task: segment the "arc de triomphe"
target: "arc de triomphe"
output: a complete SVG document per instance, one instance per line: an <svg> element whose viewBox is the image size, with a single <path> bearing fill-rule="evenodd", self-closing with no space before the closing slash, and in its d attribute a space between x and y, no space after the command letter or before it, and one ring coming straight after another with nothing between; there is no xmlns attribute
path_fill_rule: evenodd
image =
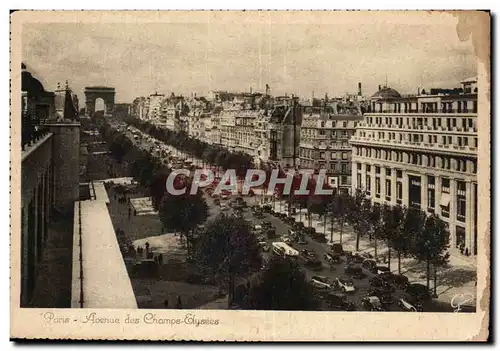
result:
<svg viewBox="0 0 500 351"><path fill-rule="evenodd" d="M101 97L104 101L105 107L105 113L110 114L114 111L115 97L115 88L111 87L99 86L94 86L92 87L85 87L84 94L85 94L86 112L86 116L91 116L95 111L95 100Z"/></svg>

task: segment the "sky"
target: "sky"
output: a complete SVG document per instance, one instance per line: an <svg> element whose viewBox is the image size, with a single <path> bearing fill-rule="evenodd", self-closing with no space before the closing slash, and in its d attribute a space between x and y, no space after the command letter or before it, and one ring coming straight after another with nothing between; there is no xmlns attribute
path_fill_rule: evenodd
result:
<svg viewBox="0 0 500 351"><path fill-rule="evenodd" d="M363 95L372 95L380 84L389 86L403 93L416 93L418 87L456 87L462 79L477 75L477 64L471 39L461 42L456 33L457 21L453 16L445 16L438 21L421 24L383 21L348 23L267 23L233 23L212 21L205 23L32 23L22 25L22 60L49 92L67 80L82 102L84 98L83 91L85 86L102 85L116 87L116 102L131 102L136 97L157 93L190 95L194 92L204 96L211 90L248 91L264 91L267 83L273 95L297 94L305 98L328 95L333 96L356 92L358 82L362 83Z"/></svg>

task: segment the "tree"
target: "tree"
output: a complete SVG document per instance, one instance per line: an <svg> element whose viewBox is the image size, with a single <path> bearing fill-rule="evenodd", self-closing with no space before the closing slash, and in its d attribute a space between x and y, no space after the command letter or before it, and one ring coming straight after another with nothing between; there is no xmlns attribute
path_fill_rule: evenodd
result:
<svg viewBox="0 0 500 351"><path fill-rule="evenodd" d="M447 225L437 216L434 214L426 218L421 234L416 237L415 238L413 249L413 256L420 261L425 261L427 266L427 287L430 288L430 271L431 263L438 264L444 264L448 262L449 256L447 251L449 247L449 233Z"/></svg>
<svg viewBox="0 0 500 351"><path fill-rule="evenodd" d="M377 258L378 250L377 239L382 236L383 223L383 219L382 210L379 204L374 204L371 208L369 215L370 228L370 232L372 236L374 244L374 256L376 260Z"/></svg>
<svg viewBox="0 0 500 351"><path fill-rule="evenodd" d="M381 235L386 242L388 249L388 266L390 270L391 258L391 248L395 249L398 254L398 273L401 274L401 256L408 253L412 244L413 232L407 228L404 227L407 217L407 210L398 205L392 207L388 206L384 206L382 213L382 226Z"/></svg>
<svg viewBox="0 0 500 351"><path fill-rule="evenodd" d="M166 191L166 182L168 177L170 173L170 169L165 169L158 174L154 176L151 184L150 191L152 200L152 204L155 210L159 210L164 195Z"/></svg>
<svg viewBox="0 0 500 351"><path fill-rule="evenodd" d="M349 199L349 195L343 192L339 192L334 196L331 204L331 208L332 212L331 213L332 217L336 218L338 223L340 227L340 244L342 244L343 238L343 230L344 224L347 218L348 213Z"/></svg>
<svg viewBox="0 0 500 351"><path fill-rule="evenodd" d="M239 277L247 277L251 272L256 272L261 269L262 259L258 243L256 238L253 234L249 223L243 220L235 220L232 216L228 216L221 214L212 221L208 223L198 238L196 243L195 260L202 268L219 277L228 286L228 308L232 305L235 283L235 279Z"/></svg>
<svg viewBox="0 0 500 351"><path fill-rule="evenodd" d="M274 256L270 260L266 268L257 275L253 276L249 283L248 294L245 309L266 310L315 310L318 306L318 300L316 299L314 289L307 279L305 275L300 269L299 264L295 261L288 259Z"/></svg>
<svg viewBox="0 0 500 351"><path fill-rule="evenodd" d="M356 251L359 251L360 237L366 233L370 231L370 225L371 201L367 197L365 192L357 189L353 196L349 202L349 209L347 217L354 230L356 234Z"/></svg>
<svg viewBox="0 0 500 351"><path fill-rule="evenodd" d="M160 220L165 228L179 232L182 240L182 234L187 238L187 245L188 253L191 254L192 248L191 232L199 225L205 222L208 216L208 207L206 202L200 191L195 194L190 194L189 191L190 187L188 182L185 194L180 195L176 195L166 192L162 199L159 211Z"/></svg>

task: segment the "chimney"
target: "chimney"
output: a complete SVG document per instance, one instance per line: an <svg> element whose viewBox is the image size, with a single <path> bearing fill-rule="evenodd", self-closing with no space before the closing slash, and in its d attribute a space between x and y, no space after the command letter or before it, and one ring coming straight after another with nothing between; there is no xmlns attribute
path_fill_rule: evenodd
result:
<svg viewBox="0 0 500 351"><path fill-rule="evenodd" d="M266 95L269 96L270 90L268 83L267 85L266 83Z"/></svg>
<svg viewBox="0 0 500 351"><path fill-rule="evenodd" d="M358 82L358 96L362 96L362 83L360 82Z"/></svg>
<svg viewBox="0 0 500 351"><path fill-rule="evenodd" d="M250 94L252 94L252 87L250 87Z"/></svg>
<svg viewBox="0 0 500 351"><path fill-rule="evenodd" d="M378 91L382 90L381 89L381 85L378 85Z"/></svg>

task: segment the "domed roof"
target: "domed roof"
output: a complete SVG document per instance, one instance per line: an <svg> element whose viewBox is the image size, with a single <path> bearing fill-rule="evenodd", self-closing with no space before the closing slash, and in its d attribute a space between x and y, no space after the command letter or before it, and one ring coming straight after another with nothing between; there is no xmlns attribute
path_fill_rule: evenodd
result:
<svg viewBox="0 0 500 351"><path fill-rule="evenodd" d="M27 94L34 95L38 95L45 92L44 88L40 81L33 77L31 73L27 71L22 71L22 91L25 91L29 93Z"/></svg>
<svg viewBox="0 0 500 351"><path fill-rule="evenodd" d="M383 99L394 99L401 98L401 96L396 90L389 87L383 87L372 96L372 98Z"/></svg>

